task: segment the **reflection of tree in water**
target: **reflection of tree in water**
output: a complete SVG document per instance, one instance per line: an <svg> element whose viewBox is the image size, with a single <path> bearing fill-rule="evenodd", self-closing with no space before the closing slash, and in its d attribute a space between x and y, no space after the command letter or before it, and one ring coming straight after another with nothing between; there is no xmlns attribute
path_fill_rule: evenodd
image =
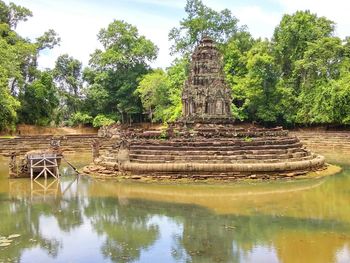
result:
<svg viewBox="0 0 350 263"><path fill-rule="evenodd" d="M10 189L10 195L4 194L0 195L0 235L21 234L19 238L14 239L13 244L0 250L0 262L12 262L20 261L21 255L24 250L39 247L47 252L49 256L56 257L62 244L54 238L46 238L41 234L40 218L44 216L48 217L53 216L56 220L60 230L68 232L81 225L83 221L80 209L82 200L77 197L72 197L67 200L63 199L61 194L55 197L49 195L38 197L31 201L27 193L13 191L13 195ZM14 182L13 189L17 190L21 188L28 188L28 182L20 181ZM40 199L45 197L45 200Z"/></svg>
<svg viewBox="0 0 350 263"><path fill-rule="evenodd" d="M222 216L212 213L207 210L199 208L190 209L182 209L182 211L191 211L183 219L183 235L175 237L175 242L176 246L173 251L174 259L190 262L241 262L242 259L257 246L272 247L278 250L280 246L280 240L287 241L290 236L290 232L296 233L301 238L305 237L305 234L312 236L326 232L335 232L341 234L350 233L350 226L339 222L323 220L300 219L288 217L276 217L268 215L242 216L234 216L230 215ZM335 259L337 252L345 245L349 244L349 238L339 243L330 242L328 245L323 247L322 257L326 256L330 259ZM278 253L280 259L286 257L288 250L293 251L294 242L290 242L290 247ZM310 254L310 258L305 258L305 262L318 262L313 260L314 256ZM308 247L304 247L304 254L307 252Z"/></svg>
<svg viewBox="0 0 350 263"><path fill-rule="evenodd" d="M141 201L135 202L112 198L91 198L85 210L85 214L90 220L97 233L101 235L105 234L107 238L102 247L102 252L105 257L109 258L114 262L130 262L139 259L142 249L146 249L152 245L157 240L159 233L158 225L150 222L153 215L148 206L143 206Z"/></svg>
<svg viewBox="0 0 350 263"><path fill-rule="evenodd" d="M175 246L173 249L172 253L175 259L179 261L192 262L239 262L239 251L235 252L233 249L234 234L226 227L232 227L232 220L209 212L208 210L197 207L188 208L186 209L181 209L182 212L187 210L187 214L183 217L183 231L182 236L174 236Z"/></svg>
<svg viewBox="0 0 350 263"><path fill-rule="evenodd" d="M6 200L4 196L0 196L0 214L1 220L0 229L0 233L7 236L14 233L9 231L17 231L16 234L21 234L21 237L14 240L13 243L19 243L17 244L13 244L0 252L0 262L10 262L18 262L20 261L22 250L28 249L39 246L41 248L47 251L48 255L55 257L57 256L60 244L56 239L48 239L42 236L40 230L40 216L44 214L49 214L51 209L49 205L38 204L34 205L30 204L27 199Z"/></svg>
<svg viewBox="0 0 350 263"><path fill-rule="evenodd" d="M30 202L28 198L19 196L9 198L5 195L0 196L0 235L7 235L14 234L14 228L17 233L22 235L15 244L0 250L0 262L4 262L10 257L11 262L20 261L21 254L24 250L39 246L50 255L54 257L58 254L61 244L53 238L47 239L40 233L40 216L51 216L55 218L61 231L69 232L81 225L86 216L97 233L106 238L101 248L101 252L106 258L116 262L129 262L138 260L143 250L149 249L159 237L162 225L158 225L156 216L164 216L181 226L182 233L173 237L172 252L173 257L176 261L185 262L245 262L245 257L257 247L273 248L275 254L281 262L287 263L292 262L312 263L321 262L324 258L330 262L335 261L336 253L349 244L350 236L350 227L346 220L309 219L305 218L288 216L275 216L270 212L266 214L236 215L220 215L199 206L111 197L105 198L87 197L72 190L57 198L39 202ZM86 193L89 188L97 183L86 182L79 186L82 193ZM298 253L302 254L302 258L294 256ZM108 195L108 191L102 192Z"/></svg>
<svg viewBox="0 0 350 263"><path fill-rule="evenodd" d="M62 231L69 232L83 224L83 219L82 214L80 208L82 205L83 201L81 198L77 197L73 197L68 200L63 199L55 201L55 213L54 215L57 220L59 227Z"/></svg>
<svg viewBox="0 0 350 263"><path fill-rule="evenodd" d="M320 247L323 251L321 256L330 259L334 259L338 251L344 246L349 244L350 225L339 221L329 220L307 219L280 216L256 214L248 216L240 215L219 215L198 206L136 200L131 200L126 206L114 199L100 199L99 203L89 206L86 212L94 223L95 228L100 234L107 233L107 239L102 252L116 262L128 262L138 259L140 250L150 246L158 236L158 227L148 224L153 215L163 215L182 225L183 230L182 234L174 237L172 253L174 260L182 262L244 262L244 258L257 247L274 248L280 260L287 257L293 261L293 255L288 255L289 251L293 251L295 238L310 240L314 236L325 233L329 233L329 244ZM344 239L334 243L332 233L340 235L348 235ZM309 257L305 256L305 262L317 262L310 252ZM303 251L304 255L313 249L306 244ZM284 246L284 250L280 250L281 246ZM157 233L152 236L153 230Z"/></svg>

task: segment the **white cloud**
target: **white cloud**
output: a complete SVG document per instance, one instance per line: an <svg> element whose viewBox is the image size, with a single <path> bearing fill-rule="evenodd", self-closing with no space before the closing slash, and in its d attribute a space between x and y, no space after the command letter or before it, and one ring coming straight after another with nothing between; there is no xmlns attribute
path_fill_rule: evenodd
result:
<svg viewBox="0 0 350 263"><path fill-rule="evenodd" d="M185 1L181 0L173 1L175 0L128 0L131 2L135 2L149 4L159 5L164 6L178 8L183 8L185 5Z"/></svg>
<svg viewBox="0 0 350 263"><path fill-rule="evenodd" d="M140 34L144 35L153 41L160 49L157 61L153 63L154 66L167 67L172 60L169 54L169 44L167 38L168 31L174 25L173 21L166 17L150 15L121 8L111 8L80 3L70 4L70 1L44 3L39 0L33 1L18 0L16 3L27 7L32 10L34 15L27 22L19 24L17 31L22 35L34 39L50 28L55 30L61 38L61 45L51 50L40 55L39 64L40 68L53 67L55 60L60 54L67 53L83 62L84 66L88 64L89 56L96 48L100 47L97 38L97 34L101 28L105 27L115 19L121 19L137 26L139 30ZM145 0L136 0L140 2Z"/></svg>
<svg viewBox="0 0 350 263"><path fill-rule="evenodd" d="M270 38L276 25L278 24L282 16L282 14L276 12L271 9L264 9L264 4L257 0L255 4L244 4L244 1L236 1L214 0L203 0L204 4L218 11L222 10L226 8L230 10L235 17L239 19L239 24L248 26L249 32L255 37L265 37Z"/></svg>
<svg viewBox="0 0 350 263"><path fill-rule="evenodd" d="M66 53L80 60L87 66L90 54L99 46L96 35L101 28L105 27L115 19L122 19L131 24L136 25L140 33L153 41L159 48L158 59L151 65L155 67L164 67L169 66L173 59L169 54L170 43L168 41L168 33L171 28L179 25L179 21L185 16L183 9L187 0L122 0L112 1L104 0L99 1L69 0L52 1L42 0L12 0L17 4L27 7L33 11L34 16L26 22L19 25L18 30L21 35L34 39L50 28L54 29L60 36L62 40L61 45L48 52L41 54L39 61L40 68L52 67L57 57L61 54ZM350 35L350 17L348 13L350 2L339 0L302 0L269 0L270 6L264 1L255 0L255 4L246 4L242 1L210 0L203 0L204 4L218 11L228 7L239 20L241 25L246 24L254 37L271 37L274 29L284 13L292 13L298 10L310 9L314 13L328 17L337 23L337 34L342 37ZM155 8L152 13L145 10L131 10L127 4L131 3L143 5L150 4L149 8L163 7L169 10L174 10L174 14L162 13ZM10 0L5 0L8 4Z"/></svg>
<svg viewBox="0 0 350 263"><path fill-rule="evenodd" d="M247 25L249 32L255 37L271 38L274 29L281 19L282 15L277 13L268 13L258 6L244 6L236 9L235 17L239 18L241 24Z"/></svg>
<svg viewBox="0 0 350 263"><path fill-rule="evenodd" d="M298 10L309 10L314 13L317 13L318 16L324 16L332 20L337 23L336 32L337 35L343 38L350 35L350 18L349 14L350 6L350 2L345 0L331 0L333 1L325 0L276 0L283 8L285 12L292 13Z"/></svg>

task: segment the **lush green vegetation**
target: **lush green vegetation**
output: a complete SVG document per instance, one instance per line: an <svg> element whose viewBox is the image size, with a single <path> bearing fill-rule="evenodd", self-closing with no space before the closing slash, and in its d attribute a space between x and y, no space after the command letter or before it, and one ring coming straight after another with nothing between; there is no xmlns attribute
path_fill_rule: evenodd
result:
<svg viewBox="0 0 350 263"><path fill-rule="evenodd" d="M317 16L309 11L299 11L293 14L286 14L277 26L271 39L254 39L249 33L246 27L239 27L237 18L227 8L219 12L206 6L199 0L188 0L185 8L186 17L181 20L179 26L169 30L169 40L173 43L170 53L179 55L168 69L152 69L149 64L156 59L158 48L150 40L139 34L137 28L124 21L115 20L100 31L97 36L104 49L93 52L88 66L83 69L82 63L65 53L58 58L54 69L42 71L37 68L37 60L40 52L45 49L55 47L61 40L53 30L48 31L34 41L29 41L16 33L16 24L26 21L32 14L30 10L12 3L8 5L0 1L0 130L14 129L16 123L24 123L42 125L92 125L96 127L118 121L123 122L135 122L149 120L156 122L164 122L173 121L181 115L181 89L186 78L190 55L194 47L204 35L212 36L217 42L223 54L224 69L228 83L232 89L233 102L232 109L234 118L244 121L253 121L270 125L310 125L317 124L350 125L350 37L343 40L334 35L335 23L326 18Z"/></svg>

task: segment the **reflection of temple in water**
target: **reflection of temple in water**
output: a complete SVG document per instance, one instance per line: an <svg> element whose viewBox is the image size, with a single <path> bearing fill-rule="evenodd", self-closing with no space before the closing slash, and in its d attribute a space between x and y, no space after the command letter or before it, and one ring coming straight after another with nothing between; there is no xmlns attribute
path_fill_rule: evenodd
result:
<svg viewBox="0 0 350 263"><path fill-rule="evenodd" d="M20 258L21 251L36 246L49 247L48 253L55 254L60 261L60 249L65 248L65 243L60 243L54 238L47 239L42 233L41 217L52 217L57 221L58 237L63 231L63 235L76 228L85 229L92 241L96 234L101 238L96 253L113 262L133 262L144 259L144 254L152 258L153 251L160 250L170 258L169 262L253 262L261 251L271 254L277 263L303 263L336 262L338 251L349 251L350 239L350 225L347 220L320 219L312 218L313 211L308 210L308 214L301 217L289 215L281 216L270 211L265 214L258 212L243 216L242 209L233 214L218 214L202 206L182 203L165 202L161 189L175 198L181 194L171 194L171 188L157 186L153 191L160 201L146 201L141 194L151 195L145 188L152 189L152 185L145 186L114 184L110 182L83 180L65 190L71 181L66 180L59 188L60 192L54 202L40 202L39 194L34 196L34 202L30 202L19 193L24 189L28 189L28 180L15 180L10 187L11 197L17 201L1 204L0 209L1 218L0 233L16 227L26 240L16 248L10 258ZM47 183L46 201L50 197L58 182ZM187 187L187 191L198 198L200 191ZM39 184L33 187L34 192L43 188ZM168 244L170 248L164 248L164 244ZM318 199L317 193L311 192ZM12 210L17 211L14 217ZM82 250L75 253L86 253ZM246 205L240 201L241 207ZM27 241L34 237L35 241ZM0 263L3 258L0 253ZM280 211L279 206L275 211ZM265 260L267 254L263 254ZM287 204L292 205L290 200Z"/></svg>
<svg viewBox="0 0 350 263"><path fill-rule="evenodd" d="M153 217L165 217L177 223L182 232L173 236L171 253L175 261L187 262L255 262L258 253L266 253L277 262L290 263L298 262L305 263L336 262L337 253L350 245L350 225L344 222L337 222L332 219L314 220L310 214L319 211L320 207L308 211L309 215L288 215L280 216L269 210L266 215L258 212L247 215L240 214L244 211L237 209L235 214L220 215L199 205L183 204L186 199L201 198L205 191L199 185L197 190L190 187L186 191L184 187L151 186L125 184L107 184L102 182L93 185L88 189L91 194L105 197L97 200L102 204L91 207L89 217L96 219L98 217L102 220L105 232L111 240L108 244L111 253L117 256L117 251L112 249L112 245L125 244L127 235L124 229L131 233L129 241L133 245L137 240L137 233L150 237L152 230L150 226L154 224ZM261 199L266 206L272 199L281 198L281 195L271 195L268 190L265 199L263 195L253 197ZM309 193L318 199L319 188L306 188L312 191ZM287 189L288 205L294 205L290 200L290 195L295 196L295 192L291 192ZM162 238L162 231L169 231L159 226L157 238ZM98 212L98 207L110 207L109 212ZM111 196L118 198L113 211ZM164 201L146 201L145 197L152 198ZM183 203L174 203L169 200L175 198ZM243 202L242 206L252 207L252 203L247 204ZM316 244L314 237L319 238L320 242ZM153 235L153 241L149 240L148 247L155 240ZM96 228L101 230L100 226L96 223ZM303 187L296 183L296 188ZM128 202L118 200L120 197ZM212 198L221 203L220 199ZM120 262L115 257L114 262ZM214 193L208 192L209 197ZM223 188L217 192L224 192ZM128 223L127 218L132 217ZM278 206L276 211L281 211ZM127 246L122 248L127 251ZM114 232L112 229L119 229ZM248 199L246 195L243 199Z"/></svg>

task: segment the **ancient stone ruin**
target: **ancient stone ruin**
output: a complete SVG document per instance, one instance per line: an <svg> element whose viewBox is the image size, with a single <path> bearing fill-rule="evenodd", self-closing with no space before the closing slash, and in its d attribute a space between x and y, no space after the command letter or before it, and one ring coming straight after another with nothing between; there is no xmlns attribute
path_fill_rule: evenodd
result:
<svg viewBox="0 0 350 263"><path fill-rule="evenodd" d="M205 37L196 48L192 56L189 75L188 79L185 83L182 94L183 113L183 117L187 120L201 121L208 120L214 121L216 119L231 119L231 92L225 81L221 59L221 55L211 38Z"/></svg>
<svg viewBox="0 0 350 263"><path fill-rule="evenodd" d="M123 128L119 125L104 127L100 134L110 137L112 147L105 155L94 154L95 158L94 163L83 170L87 174L106 176L124 176L129 175L133 178L138 179L145 177L160 178L196 178L200 179L213 178L229 179L246 178L288 178L303 175L313 170L323 169L325 165L324 157L312 153L304 147L297 137L289 135L287 130L280 127L269 129L252 126L246 127L241 127L233 122L231 115L231 91L225 82L222 67L221 56L214 43L210 38L204 37L193 53L189 76L184 86L182 95L183 109L183 116L178 122L172 123L162 130L147 130L132 128Z"/></svg>

